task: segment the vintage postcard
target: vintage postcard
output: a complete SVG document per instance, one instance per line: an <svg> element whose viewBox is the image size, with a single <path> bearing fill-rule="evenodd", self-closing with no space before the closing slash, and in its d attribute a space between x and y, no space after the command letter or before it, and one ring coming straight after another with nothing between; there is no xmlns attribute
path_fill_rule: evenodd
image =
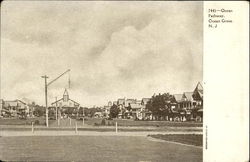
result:
<svg viewBox="0 0 250 162"><path fill-rule="evenodd" d="M240 162L248 161L248 139L249 131L248 88L249 29L248 2L161 1L2 1L1 6L1 45L0 138L0 161L72 161L95 162L211 162Z"/></svg>

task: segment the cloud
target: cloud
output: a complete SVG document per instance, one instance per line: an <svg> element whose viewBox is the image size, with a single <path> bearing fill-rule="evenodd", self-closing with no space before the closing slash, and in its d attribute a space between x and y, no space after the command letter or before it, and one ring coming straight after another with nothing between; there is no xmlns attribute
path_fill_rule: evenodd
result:
<svg viewBox="0 0 250 162"><path fill-rule="evenodd" d="M50 81L66 70L71 68L70 77L72 85L69 91L72 98L84 105L102 105L111 100L115 100L119 97L131 97L136 98L149 97L154 93L170 91L174 93L193 90L196 83L202 80L202 22L202 2L92 2L88 1L82 2L72 2L60 1L45 2L35 1L19 2L5 1L2 6L1 43L1 95L5 98L30 98L39 103L44 103L44 96L43 92L44 82L40 75L48 74ZM68 83L68 73L50 86L49 92L50 102L56 96L61 96ZM9 90L15 86L15 92ZM16 8L23 8L17 12Z"/></svg>

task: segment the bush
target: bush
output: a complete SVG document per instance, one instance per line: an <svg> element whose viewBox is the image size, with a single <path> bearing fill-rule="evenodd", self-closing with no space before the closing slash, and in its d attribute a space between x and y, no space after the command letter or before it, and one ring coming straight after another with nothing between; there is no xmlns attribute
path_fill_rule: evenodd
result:
<svg viewBox="0 0 250 162"><path fill-rule="evenodd" d="M113 122L108 122L108 126L115 126L115 123Z"/></svg>
<svg viewBox="0 0 250 162"><path fill-rule="evenodd" d="M106 123L105 119L102 119L101 124L101 125L105 126L103 125L106 125Z"/></svg>
<svg viewBox="0 0 250 162"><path fill-rule="evenodd" d="M40 121L39 123L39 120L35 120L34 124L37 125L39 125Z"/></svg>

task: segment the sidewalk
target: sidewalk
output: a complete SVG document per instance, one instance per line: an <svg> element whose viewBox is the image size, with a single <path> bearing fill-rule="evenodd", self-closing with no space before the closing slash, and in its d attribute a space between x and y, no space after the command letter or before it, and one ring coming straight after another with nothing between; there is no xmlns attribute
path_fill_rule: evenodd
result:
<svg viewBox="0 0 250 162"><path fill-rule="evenodd" d="M122 126L118 126L118 130L121 132L201 132L203 131L202 128L198 127L134 127L136 126L130 127ZM105 132L114 132L116 128L113 126L93 126L88 125L84 126L77 126L77 129L79 131L86 131ZM65 127L53 127L39 126L35 126L33 127L34 131L74 131L76 128L75 126ZM1 132L8 131L19 131L17 132L25 131L27 132L32 131L32 126L10 126L4 125L6 126L0 126L0 130Z"/></svg>
<svg viewBox="0 0 250 162"><path fill-rule="evenodd" d="M151 126L118 126L118 128L124 129L122 128L131 129L153 129L151 130L160 129L168 129L185 130L192 130L190 129L197 130L201 130L204 128L202 127L177 127L163 126L159 127ZM75 128L75 125L72 124L71 126L63 126L49 125L49 127L48 127L41 125L34 125L34 128L43 129L59 129L57 128L68 129L66 128L70 129ZM0 125L0 130L11 129L17 128L18 129L25 128L30 129L33 127L30 125ZM86 125L77 125L78 128L99 129L109 129L107 128L113 129L111 128L115 129L115 126L96 126L90 125L84 124Z"/></svg>
<svg viewBox="0 0 250 162"><path fill-rule="evenodd" d="M155 131L149 132L145 131L129 132L119 132L118 130L117 134L115 131L111 132L106 132L88 131L78 131L76 132L75 130L61 131L57 130L59 131L49 130L49 131L44 130L42 131L33 131L35 132L29 131L1 131L0 134L1 137L18 136L146 136L150 134L202 134L202 132L188 132L182 131L178 132L164 131L166 132L160 131L162 132Z"/></svg>
<svg viewBox="0 0 250 162"><path fill-rule="evenodd" d="M66 136L70 135L70 136L74 135L87 136L112 136L116 135L121 136L146 136L149 134L202 134L202 127L174 127L164 126L160 127L152 126L117 126L118 132L115 132L116 128L115 126L95 126L86 124L82 125L77 125L77 132L76 130L76 126L74 122L70 124L60 123L63 125L58 126L57 123L52 124L47 127L43 125L34 125L32 133L32 125L0 125L0 136Z"/></svg>

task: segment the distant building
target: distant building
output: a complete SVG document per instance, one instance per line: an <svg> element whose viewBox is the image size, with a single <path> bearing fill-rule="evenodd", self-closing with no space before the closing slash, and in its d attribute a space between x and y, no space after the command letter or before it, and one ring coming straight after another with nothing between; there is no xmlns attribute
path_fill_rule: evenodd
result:
<svg viewBox="0 0 250 162"><path fill-rule="evenodd" d="M159 117L162 119L173 121L171 120L178 121L195 120L197 121L202 120L203 114L203 88L200 82L199 82L195 88L193 92L186 92L178 94L171 95L169 94L169 98L165 100L166 106L162 109L166 110L166 113ZM116 101L112 102L120 109L118 116L120 118L125 118L130 119L132 118L142 120L151 120L158 116L153 115L152 111L148 109L146 109L146 105L150 102L152 98L144 98L140 99L142 100L121 98ZM107 113L109 109L110 111L110 106L104 106L105 113L106 111ZM157 94L152 95L155 97L156 95Z"/></svg>
<svg viewBox="0 0 250 162"><path fill-rule="evenodd" d="M101 115L104 117L109 117L110 111L111 106L112 108L112 102L110 101L109 100L108 105L105 105L102 110L103 114Z"/></svg>
<svg viewBox="0 0 250 162"><path fill-rule="evenodd" d="M203 88L200 82L199 82L196 87L194 91L192 96L195 102L194 111L195 109L194 113L194 117L197 117L195 118L201 121L203 120Z"/></svg>
<svg viewBox="0 0 250 162"><path fill-rule="evenodd" d="M7 116L5 115L14 117L23 116L29 116L30 111L29 108L28 104L27 104L24 102L20 100L7 101L1 100L1 115L5 116Z"/></svg>
<svg viewBox="0 0 250 162"><path fill-rule="evenodd" d="M104 106L103 109L103 116L105 117L109 117L110 111L111 106Z"/></svg>
<svg viewBox="0 0 250 162"><path fill-rule="evenodd" d="M173 113L175 113L179 112L180 114L181 121L186 120L191 120L193 119L198 120L202 120L203 114L203 88L201 84L199 82L193 92L185 92L182 94L174 94L173 97L174 99L171 104L171 109Z"/></svg>
<svg viewBox="0 0 250 162"><path fill-rule="evenodd" d="M192 96L194 100L196 103L196 107L200 107L202 110L203 106L203 88L200 82L199 82L196 87L194 91Z"/></svg>
<svg viewBox="0 0 250 162"><path fill-rule="evenodd" d="M136 104L142 104L142 100L136 100Z"/></svg>
<svg viewBox="0 0 250 162"><path fill-rule="evenodd" d="M124 98L120 98L116 100L118 101L114 101L113 104L117 105L119 109L118 119L119 118L129 118L142 119L145 115L145 113L150 113L145 111L145 110L147 102L151 99L149 98L144 98L141 100L134 99L128 98L129 99ZM109 108L105 106L104 106L105 109Z"/></svg>
<svg viewBox="0 0 250 162"><path fill-rule="evenodd" d="M139 119L140 121L143 117L143 113L141 112L143 112L143 108L141 104L142 103L132 103L131 105L132 111L132 115L134 119Z"/></svg>
<svg viewBox="0 0 250 162"><path fill-rule="evenodd" d="M2 111L4 102L3 99L0 99L0 117L2 115Z"/></svg>
<svg viewBox="0 0 250 162"><path fill-rule="evenodd" d="M174 100L172 102L172 108L175 108L177 111L177 109L181 109L183 106L183 102L182 104L183 100L183 94L174 94L173 97Z"/></svg>
<svg viewBox="0 0 250 162"><path fill-rule="evenodd" d="M121 98L117 100L117 104L116 104L119 109L119 111L118 118L122 118L123 114L123 111L125 107L124 108L125 102L125 98Z"/></svg>
<svg viewBox="0 0 250 162"><path fill-rule="evenodd" d="M141 113L142 119L144 119L151 120L152 118L152 112L146 109L146 106L151 99L152 98L142 98L141 103L142 109Z"/></svg>
<svg viewBox="0 0 250 162"><path fill-rule="evenodd" d="M62 115L72 115L80 108L80 104L77 102L69 98L69 95L67 90L66 88L63 94L63 98L60 99L56 101L51 104L52 106L52 108L59 107L61 110Z"/></svg>
<svg viewBox="0 0 250 162"><path fill-rule="evenodd" d="M141 103L142 105L146 105L150 100L150 98L142 98Z"/></svg>
<svg viewBox="0 0 250 162"><path fill-rule="evenodd" d="M194 107L196 104L192 96L193 94L193 92L185 92L183 93L182 104L182 111L180 113L182 116L183 117L188 120L193 119L192 111L194 108Z"/></svg>
<svg viewBox="0 0 250 162"><path fill-rule="evenodd" d="M195 106L195 102L193 96L193 92L184 92L183 97L183 101L187 102L186 103L184 106L185 108L190 109L191 109Z"/></svg>
<svg viewBox="0 0 250 162"><path fill-rule="evenodd" d="M51 104L54 108L55 106L65 108L67 107L68 108L76 108L80 106L80 104L73 100L69 98L69 95L67 89L65 89L63 96L64 97L56 101Z"/></svg>
<svg viewBox="0 0 250 162"><path fill-rule="evenodd" d="M138 101L135 99L126 99L125 103L125 107L128 107L130 103L131 104L134 104Z"/></svg>
<svg viewBox="0 0 250 162"><path fill-rule="evenodd" d="M118 99L117 101L117 105L125 105L125 98L123 99Z"/></svg>

